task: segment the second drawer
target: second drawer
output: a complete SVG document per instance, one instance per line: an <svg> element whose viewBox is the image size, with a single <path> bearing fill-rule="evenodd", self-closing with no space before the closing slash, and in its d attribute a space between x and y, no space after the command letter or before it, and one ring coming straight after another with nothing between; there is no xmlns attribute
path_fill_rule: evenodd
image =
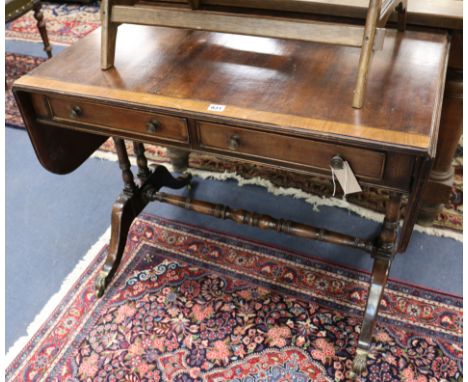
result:
<svg viewBox="0 0 468 382"><path fill-rule="evenodd" d="M232 155L241 154L259 158L270 159L323 170L330 171L330 161L333 156L338 155L349 162L356 176L377 180L382 179L385 165L385 153L366 149L321 142L303 138L293 137L225 125L203 122L197 122L197 131L201 148L210 148L229 153Z"/></svg>

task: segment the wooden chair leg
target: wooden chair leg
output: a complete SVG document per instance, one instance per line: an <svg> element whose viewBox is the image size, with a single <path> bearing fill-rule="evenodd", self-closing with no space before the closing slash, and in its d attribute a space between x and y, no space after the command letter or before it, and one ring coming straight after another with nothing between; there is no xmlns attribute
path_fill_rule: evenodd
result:
<svg viewBox="0 0 468 382"><path fill-rule="evenodd" d="M397 193L391 193L390 198L387 203L386 214L382 229L376 242L376 248L373 254L374 261L370 284L364 316L355 357L353 364L353 370L357 375L366 369L367 357L371 346L373 330L376 324L378 312L389 273L392 260L396 252L397 242L397 236L400 214L401 194Z"/></svg>
<svg viewBox="0 0 468 382"><path fill-rule="evenodd" d="M46 26L43 15L42 8L40 1L36 1L33 5L34 17L36 19L39 32L44 45L44 49L47 54L48 58L52 58L52 49L50 45L47 33Z"/></svg>
<svg viewBox="0 0 468 382"><path fill-rule="evenodd" d="M112 5L111 2L113 0L102 0L101 7L101 69L106 70L112 68L114 65L115 54L115 50L117 34L117 29L118 25L110 21Z"/></svg>
<svg viewBox="0 0 468 382"><path fill-rule="evenodd" d="M358 109L362 108L365 94L365 90L367 83L368 72L373 50L377 24L380 15L381 7L381 0L370 0L367 16L361 51L358 68L358 75L353 97L353 107Z"/></svg>

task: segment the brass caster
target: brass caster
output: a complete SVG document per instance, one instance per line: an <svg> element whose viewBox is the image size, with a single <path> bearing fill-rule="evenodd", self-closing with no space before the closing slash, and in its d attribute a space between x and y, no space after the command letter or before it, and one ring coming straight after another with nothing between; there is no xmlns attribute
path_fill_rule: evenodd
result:
<svg viewBox="0 0 468 382"><path fill-rule="evenodd" d="M367 364L368 351L357 349L356 351L356 355L353 361L353 368L352 373L353 379L354 379L362 374L362 372L366 370Z"/></svg>
<svg viewBox="0 0 468 382"><path fill-rule="evenodd" d="M97 277L95 282L96 296L100 299L103 295L107 285L106 279L107 279L106 275L102 273L100 273Z"/></svg>

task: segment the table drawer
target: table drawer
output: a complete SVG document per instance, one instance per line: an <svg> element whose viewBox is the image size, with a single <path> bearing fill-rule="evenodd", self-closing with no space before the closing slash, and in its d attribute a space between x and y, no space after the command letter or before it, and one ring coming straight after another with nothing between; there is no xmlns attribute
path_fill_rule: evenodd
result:
<svg viewBox="0 0 468 382"><path fill-rule="evenodd" d="M229 153L232 155L241 154L253 157L275 160L318 169L329 171L331 158L337 154L349 162L356 176L375 180L379 180L383 178L386 157L385 153L371 150L329 143L302 138L281 135L225 125L203 122L197 122L197 131L200 147Z"/></svg>
<svg viewBox="0 0 468 382"><path fill-rule="evenodd" d="M188 143L189 136L186 118L177 117L163 114L94 103L78 100L47 97L52 114L52 119L58 121L66 121L75 124L91 125L97 127L118 131L132 132L160 139Z"/></svg>

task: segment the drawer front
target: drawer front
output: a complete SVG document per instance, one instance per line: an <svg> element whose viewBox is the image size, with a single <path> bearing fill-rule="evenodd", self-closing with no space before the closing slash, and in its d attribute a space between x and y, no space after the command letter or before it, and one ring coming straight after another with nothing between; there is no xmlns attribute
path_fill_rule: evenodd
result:
<svg viewBox="0 0 468 382"><path fill-rule="evenodd" d="M197 131L201 148L213 149L231 154L231 155L242 154L252 157L269 159L329 171L331 158L337 154L349 162L356 176L376 180L381 180L383 176L386 157L385 153L376 151L328 143L295 137L284 136L279 134L263 132L204 122L197 122Z"/></svg>
<svg viewBox="0 0 468 382"><path fill-rule="evenodd" d="M71 122L75 124L91 125L97 127L118 131L132 132L150 137L164 140L181 142L185 143L189 143L189 135L186 119L163 114L123 108L102 104L98 104L77 100L57 98L48 98L53 120Z"/></svg>

